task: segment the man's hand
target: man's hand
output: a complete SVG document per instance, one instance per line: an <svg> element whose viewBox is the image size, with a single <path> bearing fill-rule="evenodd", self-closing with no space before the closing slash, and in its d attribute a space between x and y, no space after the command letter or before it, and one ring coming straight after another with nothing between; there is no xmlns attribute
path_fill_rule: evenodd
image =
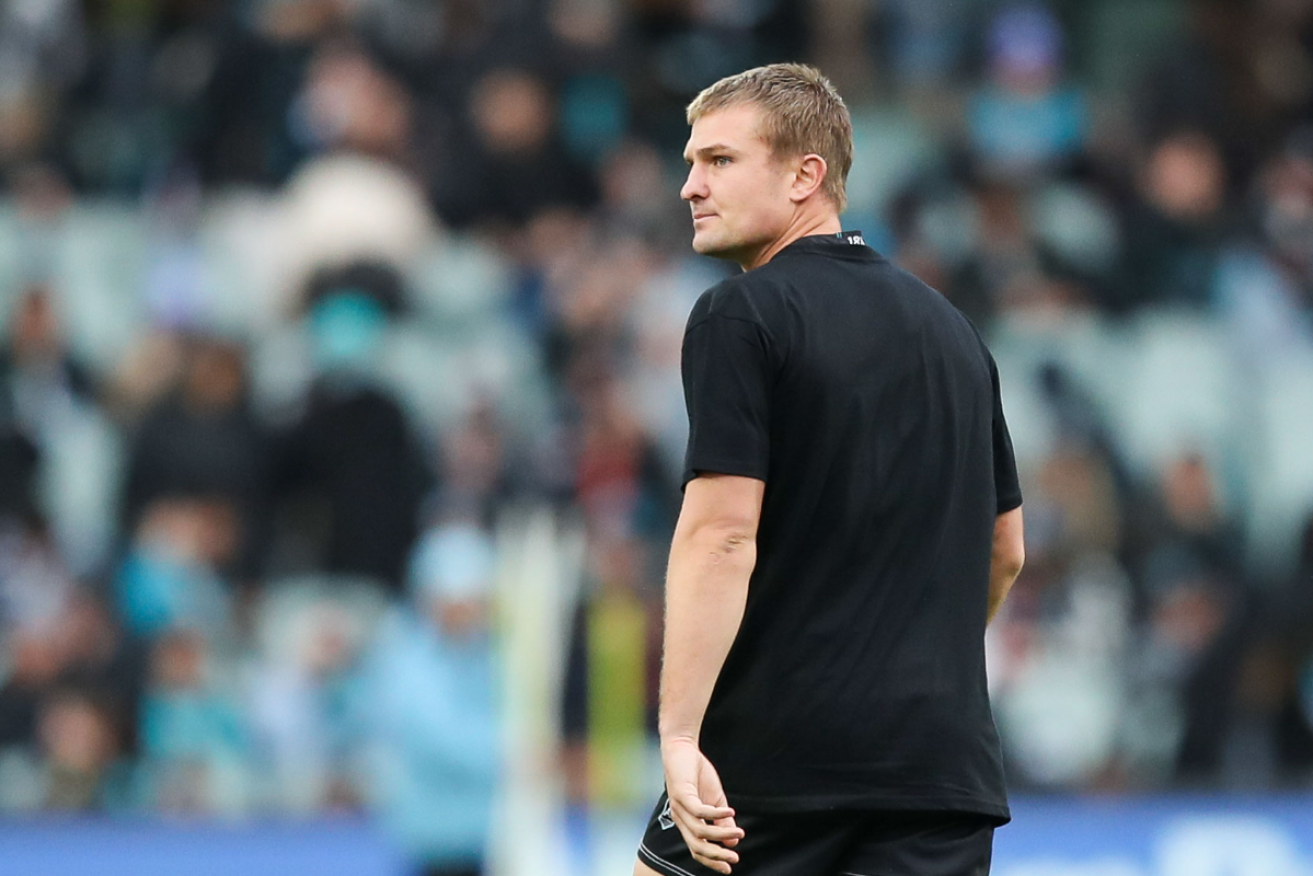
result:
<svg viewBox="0 0 1313 876"><path fill-rule="evenodd" d="M662 743L662 757L672 817L695 860L719 873L728 874L740 858L732 849L745 834L734 822L734 809L729 807L721 782L714 768L692 739L676 738Z"/></svg>

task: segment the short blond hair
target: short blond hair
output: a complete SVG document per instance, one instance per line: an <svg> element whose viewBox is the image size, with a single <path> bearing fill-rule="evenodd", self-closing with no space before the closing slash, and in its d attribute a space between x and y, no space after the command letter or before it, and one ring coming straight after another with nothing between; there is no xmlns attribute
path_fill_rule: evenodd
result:
<svg viewBox="0 0 1313 876"><path fill-rule="evenodd" d="M759 133L777 157L794 157L815 153L825 160L828 171L821 187L841 213L846 207L846 181L853 159L852 125L849 111L832 83L815 67L794 63L778 63L751 69L722 79L702 91L687 107L686 114L690 125L703 116L728 107L744 104L757 105L762 111L762 129Z"/></svg>

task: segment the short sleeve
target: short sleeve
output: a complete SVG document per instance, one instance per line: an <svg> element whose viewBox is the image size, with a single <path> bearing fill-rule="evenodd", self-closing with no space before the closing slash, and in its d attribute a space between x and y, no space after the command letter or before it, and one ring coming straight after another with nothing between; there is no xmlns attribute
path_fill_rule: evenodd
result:
<svg viewBox="0 0 1313 876"><path fill-rule="evenodd" d="M772 376L771 357L765 330L750 320L712 312L690 322L684 338L681 367L690 430L682 484L705 472L766 479L769 461L769 413Z"/></svg>
<svg viewBox="0 0 1313 876"><path fill-rule="evenodd" d="M993 398L992 405L992 438L994 477L998 515L1019 507L1023 502L1012 443L1002 407L999 376L995 362L990 356L990 368Z"/></svg>

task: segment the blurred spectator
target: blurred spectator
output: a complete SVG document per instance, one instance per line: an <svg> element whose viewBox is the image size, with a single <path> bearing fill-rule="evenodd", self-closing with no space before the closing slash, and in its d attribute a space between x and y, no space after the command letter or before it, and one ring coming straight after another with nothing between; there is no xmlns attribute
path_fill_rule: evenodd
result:
<svg viewBox="0 0 1313 876"><path fill-rule="evenodd" d="M246 805L244 764L249 742L234 700L224 692L218 673L212 644L200 629L177 626L157 639L152 646L150 682L142 705L141 726L145 799L150 807L172 813L218 814L240 810Z"/></svg>
<svg viewBox="0 0 1313 876"><path fill-rule="evenodd" d="M309 548L316 560L313 565L330 572L371 576L396 587L400 583L406 555L414 539L420 498L426 489L426 476L420 464L405 414L394 399L378 389L323 380L312 389L304 413L285 438L279 475L285 495L307 499L323 525L322 534Z"/></svg>
<svg viewBox="0 0 1313 876"><path fill-rule="evenodd" d="M0 92L0 159L0 169L9 169L26 161L46 156L58 149L51 135L58 127L59 120L41 93L50 87L67 88L76 83L86 59L86 46L81 11L73 0L52 0L52 2L32 5L7 4L0 11L0 67L5 70L4 85Z"/></svg>
<svg viewBox="0 0 1313 876"><path fill-rule="evenodd" d="M258 1L245 6L218 3L197 5L208 7L212 19L207 25L190 28L175 36L172 70L175 87L189 93L182 97L182 103L191 110L186 127L188 152L205 183L276 185L285 181L305 153L295 140L288 110L302 82L317 30L327 31L338 23L338 3Z"/></svg>
<svg viewBox="0 0 1313 876"><path fill-rule="evenodd" d="M419 182L396 165L377 158L346 152L328 154L305 163L288 183L282 194L282 223L286 236L277 254L286 290L301 290L319 271L342 269L359 262L386 265L397 271L409 267L426 246L433 244L438 230Z"/></svg>
<svg viewBox="0 0 1313 876"><path fill-rule="evenodd" d="M1307 319L1313 300L1309 287L1313 279L1313 128L1300 127L1289 139L1283 151L1272 158L1259 177L1261 197L1261 224L1273 261L1287 272L1291 283L1291 308Z"/></svg>
<svg viewBox="0 0 1313 876"><path fill-rule="evenodd" d="M654 728L655 686L661 627L659 601L666 552L663 548L675 526L678 471L672 471L630 407L623 385L609 374L595 348L579 355L572 365L569 384L576 395L574 501L580 512L588 541L583 585L571 624L563 700L564 762L569 800L575 807L631 805L628 795L640 770L643 737Z"/></svg>
<svg viewBox="0 0 1313 876"><path fill-rule="evenodd" d="M125 777L113 769L120 754L120 744L111 721L92 696L71 691L62 691L52 695L42 703L38 724L38 736L46 767L44 808L55 810L95 810L113 808L126 802L124 788L117 786Z"/></svg>
<svg viewBox="0 0 1313 876"><path fill-rule="evenodd" d="M644 434L625 401L620 385L603 376L581 399L582 415L579 425L575 497L591 536L602 541L636 535L658 539L673 531L677 509L673 503L677 492L675 482L650 438Z"/></svg>
<svg viewBox="0 0 1313 876"><path fill-rule="evenodd" d="M1183 555L1199 565L1208 576L1227 587L1239 581L1242 569L1241 535L1227 514L1215 475L1201 454L1188 453L1170 462L1162 469L1158 495L1143 505L1143 519L1126 528L1132 542L1129 551L1139 566L1141 577L1151 589L1155 587L1154 566L1161 554Z"/></svg>
<svg viewBox="0 0 1313 876"><path fill-rule="evenodd" d="M678 186L667 172L661 156L651 145L642 141L632 140L621 144L607 156L599 171L601 200L597 207L605 227L620 236L631 235L652 244L681 244L685 241L687 207L671 194Z"/></svg>
<svg viewBox="0 0 1313 876"><path fill-rule="evenodd" d="M1125 662L1131 628L1129 583L1121 569L1106 556L1092 552L1075 559L1070 565L1046 570L1054 576L1030 585L999 635L1018 638L1011 645L1019 650L1006 678L999 681L996 706L1002 732L1008 741L1004 750L1012 766L1009 779L1015 787L1117 787L1122 780L1117 771L1123 743L1122 719L1126 709Z"/></svg>
<svg viewBox="0 0 1313 876"><path fill-rule="evenodd" d="M234 507L222 501L184 498L160 498L148 504L141 513L128 554L119 571L116 582L120 613L132 634L149 637L158 636L177 626L203 628L213 635L226 635L234 621L233 597L219 570L229 566L234 558L239 526Z"/></svg>
<svg viewBox="0 0 1313 876"><path fill-rule="evenodd" d="M559 142L553 100L548 84L542 78L526 71L506 68L489 71L472 88L468 102L473 140L450 145L445 164L436 176L434 197L440 214L454 225L465 226L475 221L505 223L518 227L544 208L564 205L591 206L597 198L596 183L590 174L567 155Z"/></svg>
<svg viewBox="0 0 1313 876"><path fill-rule="evenodd" d="M578 808L593 806L607 809L642 804L636 794L644 767L644 746L656 727L657 686L662 624L659 595L649 575L651 564L641 540L598 533L590 545L584 592L574 618L565 692L565 760L568 800Z"/></svg>
<svg viewBox="0 0 1313 876"><path fill-rule="evenodd" d="M356 46L331 42L321 48L309 66L306 83L292 108L293 132L311 152L336 148L393 161L405 158L410 130L410 108L408 93Z"/></svg>
<svg viewBox="0 0 1313 876"><path fill-rule="evenodd" d="M991 680L1014 782L1042 787L1114 784L1121 743L1121 723L1127 695L1124 673L1132 631L1133 594L1129 578L1115 559L1120 536L1121 510L1110 465L1095 451L1073 440L1058 447L1040 466L1027 490L1027 574L1019 580L1005 610L992 629Z"/></svg>
<svg viewBox="0 0 1313 876"><path fill-rule="evenodd" d="M1056 297L1059 307L1073 304L1053 280L1054 260L1031 227L1023 193L1017 184L982 182L972 192L978 229L976 245L960 264L947 287L950 300L970 317L984 323L1000 312L1016 312L1039 309Z"/></svg>
<svg viewBox="0 0 1313 876"><path fill-rule="evenodd" d="M29 775L47 797L59 797L59 807L83 808L110 804L100 797L103 772L121 755L135 755L138 708L145 676L141 651L119 631L101 599L86 591L76 591L49 576L43 582L50 591L41 595L46 607L37 614L9 615L3 628L9 671L0 691L0 757L5 753L25 757L43 750L54 772L43 777ZM114 790L119 805L127 802L126 778L120 769ZM4 806L22 805L23 788L5 796Z"/></svg>
<svg viewBox="0 0 1313 876"><path fill-rule="evenodd" d="M33 439L21 429L16 421L6 418L7 421L0 421L0 515L11 520L32 516L36 510L36 478L41 459L40 449Z"/></svg>
<svg viewBox="0 0 1313 876"><path fill-rule="evenodd" d="M214 310L216 293L208 281L203 245L200 239L203 199L199 180L188 166L180 164L167 170L148 196L154 222L150 232L150 262L142 295L150 319L158 325L176 330L204 324Z"/></svg>
<svg viewBox="0 0 1313 876"><path fill-rule="evenodd" d="M17 268L22 282L39 286L55 274L61 264L60 244L73 202L73 193L66 175L53 164L33 161L19 165L10 176L9 183L18 221L15 237L19 247Z"/></svg>
<svg viewBox="0 0 1313 876"><path fill-rule="evenodd" d="M169 330L158 329L146 334L140 341L118 364L109 382L107 401L111 412L127 423L135 423L149 410L161 403L164 398L182 384L183 374L187 364L187 345L184 337Z"/></svg>
<svg viewBox="0 0 1313 876"><path fill-rule="evenodd" d="M233 547L219 570L251 580L260 574L261 556L268 539L268 514L269 455L268 438L250 408L244 351L234 343L204 337L189 340L179 386L148 408L136 430L130 451L123 494L122 518L127 532L136 529L146 509L157 500L187 498L223 503L236 515Z"/></svg>
<svg viewBox="0 0 1313 876"><path fill-rule="evenodd" d="M1085 142L1087 123L1085 103L1080 92L1062 83L1063 36L1059 22L1042 3L1024 3L1005 6L995 17L989 29L988 66L990 82L973 97L969 112L969 126L972 145L988 171L1020 180L1033 171L1049 169L1079 153Z"/></svg>
<svg viewBox="0 0 1313 876"><path fill-rule="evenodd" d="M73 404L87 404L93 401L94 389L90 373L66 348L61 332L53 294L47 287L35 283L20 294L10 316L8 341L0 353L0 379L7 397L4 408L21 430L44 444L52 439L51 432L61 424L66 409Z"/></svg>
<svg viewBox="0 0 1313 876"><path fill-rule="evenodd" d="M362 617L352 613L345 603L329 598L312 598L275 631L280 639L268 647L252 681L249 717L264 790L263 798L278 811L312 813L327 809L356 808L360 803L354 759L359 745L358 718L351 713L357 692L360 653L366 646L367 625Z"/></svg>
<svg viewBox="0 0 1313 876"><path fill-rule="evenodd" d="M1227 137L1228 151L1249 133L1244 119L1251 89L1237 79L1236 68L1243 60L1247 14L1243 8L1225 0L1201 0L1186 5L1187 27L1176 44L1157 58L1150 60L1134 92L1137 128L1153 143L1179 130L1201 130L1214 137Z"/></svg>
<svg viewBox="0 0 1313 876"><path fill-rule="evenodd" d="M1246 646L1248 613L1240 601L1241 597L1211 577L1205 568L1184 557L1161 556L1153 575L1142 665L1169 696L1174 694L1179 743L1175 753L1175 769L1180 778L1197 783L1220 778L1226 746L1234 728L1235 702L1233 691Z"/></svg>
<svg viewBox="0 0 1313 876"><path fill-rule="evenodd" d="M114 526L105 513L117 489L117 473L104 470L115 462L118 439L111 424L99 410L98 382L68 344L63 323L69 307L66 295L59 295L42 282L27 285L14 302L5 345L0 350L0 514L38 515L69 568L81 574L98 569L108 558Z"/></svg>
<svg viewBox="0 0 1313 876"><path fill-rule="evenodd" d="M629 327L633 337L633 360L625 376L625 398L645 433L651 437L669 478L682 477L688 425L679 366L684 332L689 313L700 294L721 280L722 275L714 263L698 258L668 256L653 265L653 270L639 287L635 302L630 308Z"/></svg>
<svg viewBox="0 0 1313 876"><path fill-rule="evenodd" d="M57 679L60 667L60 657L57 644L48 630L30 630L16 629L6 632L6 658L8 665L4 685L0 689L0 747L34 747L37 741L38 716L44 693Z"/></svg>
<svg viewBox="0 0 1313 876"><path fill-rule="evenodd" d="M570 282L582 266L582 255L588 250L594 229L588 217L578 211L565 208L553 208L539 213L527 223L513 253L516 260L516 274L515 313L525 327L547 347L548 367L558 367L551 332L554 306L561 286Z"/></svg>
<svg viewBox="0 0 1313 876"><path fill-rule="evenodd" d="M500 684L492 610L496 557L488 534L475 519L457 511L426 533L411 563L409 605L393 612L384 622L366 668L362 707L372 744L372 798L387 830L431 876L476 876L483 873L492 823L492 804L498 786L503 745L499 704Z"/></svg>
<svg viewBox="0 0 1313 876"><path fill-rule="evenodd" d="M1169 135L1152 147L1139 176L1140 199L1128 216L1125 279L1113 305L1121 309L1150 303L1202 307L1212 304L1219 245L1227 228L1227 171L1216 143L1200 131L1184 131Z"/></svg>
<svg viewBox="0 0 1313 876"><path fill-rule="evenodd" d="M376 385L369 369L380 349L390 306L395 306L397 291L390 273L356 268L332 275L311 297L307 319L313 356L319 371L297 418L282 435L275 479L287 513L309 515L311 542L301 545L316 569L339 574L368 576L397 589L403 583L406 558L415 539L420 501L428 488L428 477L406 412L387 389Z"/></svg>
<svg viewBox="0 0 1313 876"><path fill-rule="evenodd" d="M141 700L147 679L148 649L142 641L131 636L123 629L105 595L83 587L72 594L65 606L58 633L58 641L63 663L60 678L62 684L77 690L92 692L124 755L135 756L138 749L138 721Z"/></svg>
<svg viewBox="0 0 1313 876"><path fill-rule="evenodd" d="M7 809L119 809L132 804L131 764L124 759L135 753L136 721L143 676L139 654L118 633L99 601L88 593L71 594L65 589L56 616L7 628L3 637L7 645L8 674L0 690L0 770L5 770L6 787L0 795L0 807Z"/></svg>
<svg viewBox="0 0 1313 876"><path fill-rule="evenodd" d="M1313 130L1301 127L1290 137L1283 151L1269 159L1260 170L1256 183L1258 232L1223 249L1218 270L1217 299L1221 312L1235 328L1241 345L1255 361L1273 361L1301 348L1313 328Z"/></svg>
<svg viewBox="0 0 1313 876"><path fill-rule="evenodd" d="M73 592L75 584L44 521L38 515L25 518L6 519L0 526L0 630L40 630L47 633L57 629Z"/></svg>
<svg viewBox="0 0 1313 876"><path fill-rule="evenodd" d="M960 72L971 49L971 34L984 4L976 0L965 3L942 0L895 0L885 9L888 56L895 80L901 87L915 89L924 94L934 87L942 88L952 82Z"/></svg>
<svg viewBox="0 0 1313 876"><path fill-rule="evenodd" d="M337 327L344 317L337 316L343 306L332 302L337 296L360 301L363 305L377 307L382 315L394 316L404 310L407 303L401 279L396 268L384 260L358 259L341 265L331 264L320 267L308 280L299 308L309 313L317 338L325 338L319 349L329 352L334 346L328 336L345 336L344 330ZM320 367L325 368L355 364L348 359L353 355L362 358L373 351L372 347L358 352L350 351L342 353L343 363L321 358ZM376 344L373 336L366 334L360 343ZM364 323L358 318L355 323Z"/></svg>
<svg viewBox="0 0 1313 876"><path fill-rule="evenodd" d="M365 0L356 6L356 26L372 43L385 46L389 54L409 63L419 64L430 60L440 49L453 15L449 4L428 2L424 0Z"/></svg>
<svg viewBox="0 0 1313 876"><path fill-rule="evenodd" d="M427 501L427 516L436 521L451 518L474 521L484 528L495 526L498 510L510 499L509 466L506 458L505 439L491 404L478 404L465 421L441 440L436 469L440 473L438 490ZM431 530L421 540L417 550L423 555Z"/></svg>

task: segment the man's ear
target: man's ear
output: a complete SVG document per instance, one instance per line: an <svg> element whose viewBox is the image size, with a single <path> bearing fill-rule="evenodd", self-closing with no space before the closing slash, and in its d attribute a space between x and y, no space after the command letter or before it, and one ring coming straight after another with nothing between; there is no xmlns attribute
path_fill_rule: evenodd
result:
<svg viewBox="0 0 1313 876"><path fill-rule="evenodd" d="M795 203L800 203L820 189L828 172L828 167L824 158L814 153L809 153L799 160L791 188L790 198Z"/></svg>

